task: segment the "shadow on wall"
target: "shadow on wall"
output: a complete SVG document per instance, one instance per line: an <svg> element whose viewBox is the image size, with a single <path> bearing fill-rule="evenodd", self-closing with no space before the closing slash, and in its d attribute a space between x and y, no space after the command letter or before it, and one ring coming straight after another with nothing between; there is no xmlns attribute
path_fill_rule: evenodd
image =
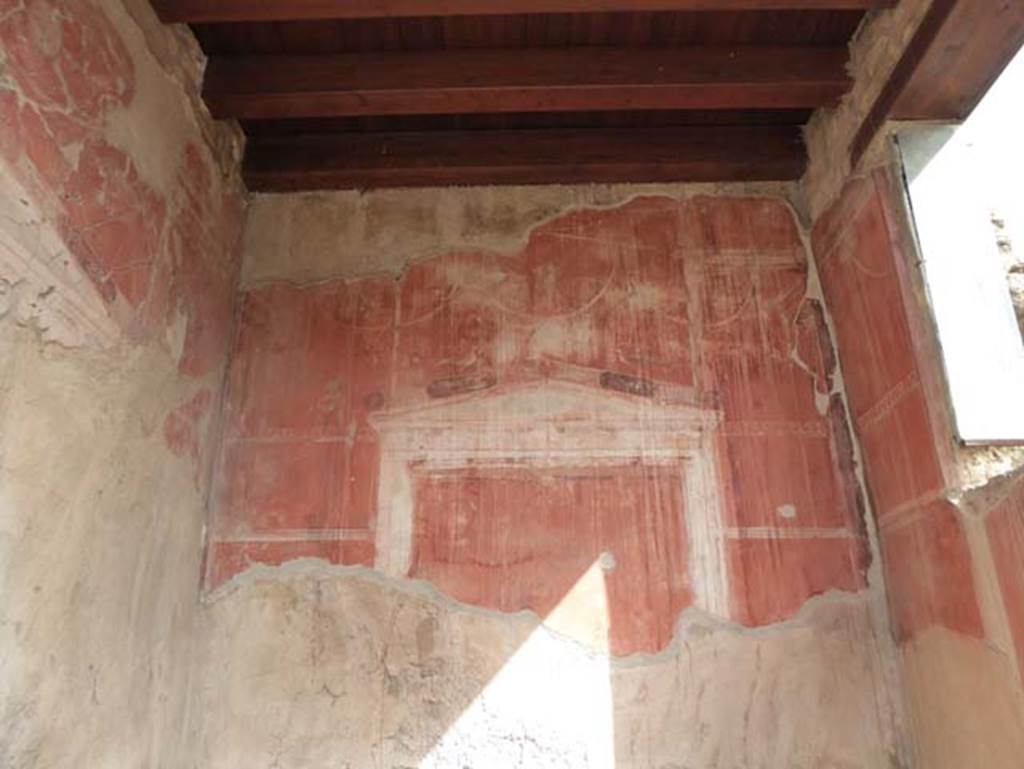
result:
<svg viewBox="0 0 1024 769"><path fill-rule="evenodd" d="M403 709L394 699L415 703L416 713L386 729L380 712L353 741L369 751L360 766L378 766L392 754L420 766L614 766L616 749L650 765L678 764L680 744L653 747L668 737L658 718L709 732L757 721L784 761L850 750L796 737L795 725L764 726L802 696L831 702L828 678L850 703L829 705L858 730L870 719L865 751L884 752L876 696L880 673L854 650L874 648L874 628L861 599L821 609L827 617L790 626L785 644L739 630L790 621L814 595L865 591L868 553L849 437L833 385L834 360L819 303L809 297L806 252L787 205L774 199L698 197L690 199L642 198L613 209L575 211L536 229L521 254L455 253L411 264L403 273L307 286L272 284L247 293L232 366L219 495L208 554L207 586L217 590L250 566L312 557L343 565L364 565L391 579L373 588L391 596L378 601L316 579L314 622L345 629L313 643L318 655L349 654L372 663L339 662L339 691L374 690L370 708ZM407 578L422 580L461 604L457 619L438 617L437 599L393 597ZM707 625L680 645L677 627L687 609ZM246 634L279 633L265 612ZM238 659L228 633L212 659ZM742 763L745 739L721 748ZM717 739L691 734L709 756ZM700 661L702 674L686 676L682 666ZM796 664L785 660L797 648L805 657ZM764 674L776 682L760 694Z"/></svg>

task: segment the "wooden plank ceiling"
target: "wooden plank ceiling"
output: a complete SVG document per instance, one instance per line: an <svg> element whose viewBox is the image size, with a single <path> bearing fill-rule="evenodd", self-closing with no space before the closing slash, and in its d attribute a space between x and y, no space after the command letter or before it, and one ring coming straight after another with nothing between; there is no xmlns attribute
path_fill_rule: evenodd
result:
<svg viewBox="0 0 1024 769"><path fill-rule="evenodd" d="M895 0L152 0L164 21L189 23L209 59L204 94L215 117L238 119L247 136L246 179L253 190L566 182L769 180L797 179L806 163L800 129L815 108L834 104L847 89L847 43L868 10L894 5Z"/></svg>

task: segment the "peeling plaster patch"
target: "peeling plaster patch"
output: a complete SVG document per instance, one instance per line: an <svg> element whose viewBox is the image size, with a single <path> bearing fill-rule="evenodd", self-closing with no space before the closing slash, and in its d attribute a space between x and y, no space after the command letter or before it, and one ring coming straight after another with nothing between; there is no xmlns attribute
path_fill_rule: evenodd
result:
<svg viewBox="0 0 1024 769"><path fill-rule="evenodd" d="M188 349L182 359L183 370L201 375L226 343L235 268L232 249L240 233L242 189L237 169L226 174L212 161L200 120L195 117L175 78L154 61L138 27L120 3L94 3L89 0L61 3L42 1L16 6L0 19L11 86L0 92L6 130L2 150L9 168L3 171L22 184L41 213L35 218L47 224L92 283L125 340L139 344L158 337L177 308L189 314ZM53 55L41 61L26 42L55 24L62 33L52 40Z"/></svg>
<svg viewBox="0 0 1024 769"><path fill-rule="evenodd" d="M602 570L606 572L610 572L615 570L617 566L617 562L614 553L606 551L602 553L599 559L599 563Z"/></svg>
<svg viewBox="0 0 1024 769"><path fill-rule="evenodd" d="M778 507L776 513L782 518L791 520L797 518L797 511L795 506L791 504L785 504Z"/></svg>
<svg viewBox="0 0 1024 769"><path fill-rule="evenodd" d="M187 339L188 321L188 315L178 310L167 325L164 332L164 339L169 349L176 360L180 360L184 354Z"/></svg>
<svg viewBox="0 0 1024 769"><path fill-rule="evenodd" d="M872 620L879 629L879 646L880 668L891 698L889 704L895 714L889 738L895 746L901 764L910 762L911 749L908 743L910 726L907 720L900 663L888 601L888 588L884 571L879 530L866 476L863 449L859 437L853 429L853 418L847 392L835 323L824 294L818 263L819 256L814 251L808 229L800 229L809 259L807 285L805 297L817 301L822 309L823 319L836 356L828 409L835 403L843 415L852 452L852 471L856 478L856 485L870 557L866 579L870 588Z"/></svg>
<svg viewBox="0 0 1024 769"><path fill-rule="evenodd" d="M8 317L18 324L36 329L43 341L69 347L89 346L102 349L117 344L121 336L96 288L65 247L56 230L56 225L45 217L31 201L29 194L16 180L7 163L0 160L0 299L0 318Z"/></svg>
<svg viewBox="0 0 1024 769"><path fill-rule="evenodd" d="M180 93L173 90L173 85L163 71L151 63L147 66L136 59L137 88L132 102L110 112L106 117L104 136L116 147L132 157L143 180L151 187L164 193L175 188L181 158L187 144L195 134L195 124L186 108L188 102ZM167 137L156 145L151 138L156 134ZM136 46L132 46L132 57L141 56Z"/></svg>
<svg viewBox="0 0 1024 769"><path fill-rule="evenodd" d="M202 57L194 40L180 41L177 31L159 24L151 7L138 7L138 0L125 0L117 3L108 3L106 9L120 32L133 62L135 85L131 102L113 109L105 116L104 135L114 145L133 158L142 177L149 186L165 194L171 193L179 182L180 163L187 147L199 134L206 138L205 147L210 150L213 161L225 173L216 175L214 183L219 188L223 182L222 176L237 177L242 142L237 128L225 121L213 121L199 95L203 60L188 62L191 57ZM170 48L162 60L154 58L155 48ZM154 136L162 137L158 144L153 141ZM182 56L193 47L191 55Z"/></svg>

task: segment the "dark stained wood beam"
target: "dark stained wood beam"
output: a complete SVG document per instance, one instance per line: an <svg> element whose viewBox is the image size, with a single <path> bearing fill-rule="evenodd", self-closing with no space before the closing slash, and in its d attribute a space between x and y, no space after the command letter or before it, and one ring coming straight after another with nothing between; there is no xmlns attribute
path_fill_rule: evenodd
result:
<svg viewBox="0 0 1024 769"><path fill-rule="evenodd" d="M858 130L850 146L851 163L855 167L884 123L889 119L910 120L959 121L967 117L1024 42L1024 0L934 0Z"/></svg>
<svg viewBox="0 0 1024 769"><path fill-rule="evenodd" d="M1024 43L1024 0L957 0L938 33L921 58L915 72L893 106L893 118L903 120L919 119L932 120L965 119Z"/></svg>
<svg viewBox="0 0 1024 769"><path fill-rule="evenodd" d="M897 0L152 0L160 16L166 22L200 23L329 19L386 18L443 16L618 12L688 11L827 10L863 10L894 6Z"/></svg>
<svg viewBox="0 0 1024 769"><path fill-rule="evenodd" d="M806 159L799 127L786 127L697 127L642 129L532 130L413 132L381 134L340 134L255 140L248 146L244 175L251 191L469 185L628 182L687 182L793 180L802 174Z"/></svg>
<svg viewBox="0 0 1024 769"><path fill-rule="evenodd" d="M849 86L845 65L848 53L845 47L692 47L684 49L645 50L608 48L503 50L467 50L327 56L216 58L207 68L204 96L215 118L262 119L386 115L681 109L810 109L836 103Z"/></svg>

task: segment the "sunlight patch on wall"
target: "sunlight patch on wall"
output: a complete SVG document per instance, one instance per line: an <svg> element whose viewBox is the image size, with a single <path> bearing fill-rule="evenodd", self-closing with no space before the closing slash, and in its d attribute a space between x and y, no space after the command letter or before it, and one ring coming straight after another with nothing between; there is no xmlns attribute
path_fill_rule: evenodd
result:
<svg viewBox="0 0 1024 769"><path fill-rule="evenodd" d="M608 769L615 768L613 702L608 651L609 612L602 560L598 559L547 617L421 762L418 769L450 769L454 767L486 767L490 769L551 769L568 766ZM584 645L590 653L580 654L580 645Z"/></svg>

